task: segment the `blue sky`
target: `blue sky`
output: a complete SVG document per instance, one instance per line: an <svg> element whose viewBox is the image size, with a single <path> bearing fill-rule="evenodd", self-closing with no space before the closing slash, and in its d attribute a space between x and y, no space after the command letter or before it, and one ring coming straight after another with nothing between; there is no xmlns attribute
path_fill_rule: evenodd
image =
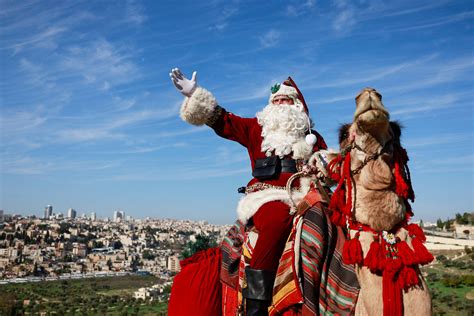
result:
<svg viewBox="0 0 474 316"><path fill-rule="evenodd" d="M473 211L474 157L473 107L474 87L473 25L474 1L344 1L166 1L1 1L0 6L0 37L1 209L8 213L41 214L47 204L64 213L72 206L80 213L97 212L99 217L111 216L118 208L135 217L160 217L204 219L214 223L232 223L239 195L236 188L247 184L251 173L246 150L238 144L218 138L208 127L192 127L179 119L178 112L182 98L169 81L169 69L178 66L188 75L197 69L199 83L214 93L222 106L242 116L252 116L266 104L271 85L291 75L304 94L317 129L331 147L336 148L337 127L352 119L355 95L366 86L376 87L393 117L405 126L402 140L408 151L416 198L414 205L416 217L426 220L453 217L456 212Z"/></svg>

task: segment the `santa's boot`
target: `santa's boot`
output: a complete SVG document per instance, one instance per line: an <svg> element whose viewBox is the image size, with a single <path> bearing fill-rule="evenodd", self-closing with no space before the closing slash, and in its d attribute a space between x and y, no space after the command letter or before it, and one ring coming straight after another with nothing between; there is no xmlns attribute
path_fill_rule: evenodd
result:
<svg viewBox="0 0 474 316"><path fill-rule="evenodd" d="M243 298L245 299L245 316L268 316L268 308L270 305L272 300L273 288L275 277L275 272L266 270L258 270L247 267L245 270L247 285L242 291Z"/></svg>

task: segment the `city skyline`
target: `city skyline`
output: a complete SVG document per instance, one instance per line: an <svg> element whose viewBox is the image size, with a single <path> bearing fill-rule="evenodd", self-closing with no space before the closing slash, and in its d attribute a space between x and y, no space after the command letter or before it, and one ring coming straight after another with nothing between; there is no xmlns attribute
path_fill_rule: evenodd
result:
<svg viewBox="0 0 474 316"><path fill-rule="evenodd" d="M472 98L474 94L473 26L474 8L472 1L344 1L295 1L274 3L218 0L206 2L183 1L179 6L170 1L127 1L114 3L78 1L66 2L4 1L0 9L0 56L2 63L0 89L0 208L9 213L42 215L47 204L64 213L71 207L79 214L96 212L98 217L111 216L119 208L134 217L168 218L202 220L221 224L234 222L239 195L236 190L251 179L250 163L246 151L238 144L220 139L208 127L192 127L179 119L179 107L183 99L170 82L168 74L173 67L180 67L187 76L197 70L198 83L213 92L221 106L239 115L251 118L267 104L271 86L291 75L304 95L316 127L331 148L337 148L337 130L340 124L351 120L355 105L354 98L363 87L372 86L380 92L393 118L404 125L402 141L407 150L416 198L413 208L416 219L432 220L474 210L474 119Z"/></svg>

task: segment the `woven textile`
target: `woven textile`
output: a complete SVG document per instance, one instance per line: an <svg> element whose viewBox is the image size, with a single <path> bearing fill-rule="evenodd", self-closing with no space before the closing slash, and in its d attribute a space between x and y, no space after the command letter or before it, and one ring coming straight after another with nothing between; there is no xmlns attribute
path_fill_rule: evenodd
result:
<svg viewBox="0 0 474 316"><path fill-rule="evenodd" d="M273 305L270 311L271 315L351 315L354 311L359 291L359 285L352 265L347 265L342 262L342 251L345 238L343 230L330 222L327 210L320 202L306 211L305 215L293 229L280 262L274 289ZM240 306L242 298L240 293L241 287L245 285L244 270L250 259L256 235L253 231L249 239L244 226L238 221L228 233L221 245L223 261L221 267L221 281L238 291L238 301ZM235 315L237 310L227 309L224 315ZM303 302L301 305L301 287L303 291Z"/></svg>
<svg viewBox="0 0 474 316"><path fill-rule="evenodd" d="M358 295L360 289L353 265L347 265L342 262L342 251L345 240L345 235L342 228L331 223L329 218L328 211L323 204L318 203L305 213L301 236L301 258L303 274L302 282L305 302L302 311L302 315L346 315L353 314Z"/></svg>
<svg viewBox="0 0 474 316"><path fill-rule="evenodd" d="M228 286L235 290L238 290L239 284L239 269L242 253L242 246L246 235L245 226L240 221L236 221L224 238L220 245L222 255L222 259L220 275L221 281Z"/></svg>

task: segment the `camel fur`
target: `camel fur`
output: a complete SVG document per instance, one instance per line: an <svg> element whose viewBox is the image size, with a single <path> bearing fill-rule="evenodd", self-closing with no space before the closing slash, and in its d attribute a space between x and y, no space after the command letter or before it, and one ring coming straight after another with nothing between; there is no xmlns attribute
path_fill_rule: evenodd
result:
<svg viewBox="0 0 474 316"><path fill-rule="evenodd" d="M339 140L341 152L350 154L350 189L345 191L345 196L350 212L348 218L353 221L370 227L373 231L361 231L350 229L350 237L359 239L362 250L362 257L366 257L374 238L374 232L390 231L399 226L408 218L407 213L411 213L407 199L397 193L397 181L394 169L394 161L397 150L401 148L400 144L401 128L397 122L391 122L389 113L382 103L382 97L375 89L367 88L362 90L356 98L356 109L352 123L343 125L339 133ZM360 292L355 311L355 315L387 315L387 310L384 314L383 293L384 286L381 273L374 273L368 267L361 264L356 264L356 271L360 286ZM403 306L400 312L405 315L431 315L431 298L426 284L421 275L419 268L415 265L413 269L416 273L419 281L416 285L403 289L402 298ZM406 241L412 251L414 249L411 236L405 228L399 228L395 234L402 241ZM403 179L408 177L404 169L400 174ZM344 169L340 165L338 170Z"/></svg>

